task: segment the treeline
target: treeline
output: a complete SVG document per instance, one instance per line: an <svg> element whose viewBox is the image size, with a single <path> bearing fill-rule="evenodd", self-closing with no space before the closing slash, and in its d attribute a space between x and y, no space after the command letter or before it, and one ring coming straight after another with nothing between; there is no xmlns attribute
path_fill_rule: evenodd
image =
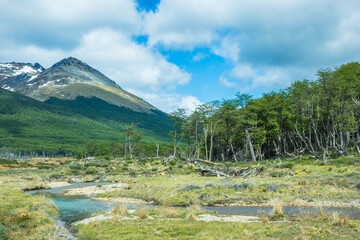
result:
<svg viewBox="0 0 360 240"><path fill-rule="evenodd" d="M107 144L103 143L90 142L84 147L79 151L77 152L76 157L78 158L95 157L109 159L123 157L131 157L135 156L140 158L143 157L155 157L160 156L169 155L171 148L155 143L140 142L136 144L136 148L135 145L131 156L129 154L126 150L128 146L127 147L127 143L112 142Z"/></svg>
<svg viewBox="0 0 360 240"><path fill-rule="evenodd" d="M356 151L360 153L359 119L360 115L360 63L352 62L338 68L321 70L317 72L315 81L304 80L293 82L290 87L280 91L264 94L262 98L254 99L251 95L237 93L234 99L216 101L198 106L196 110L187 116L184 109L178 109L170 114L175 123L174 129L169 133L173 140L173 155L184 142L187 148L182 152L190 158L201 158L217 161L241 161L250 160L254 161L283 156L295 157L305 153L309 153L324 160L333 155Z"/></svg>

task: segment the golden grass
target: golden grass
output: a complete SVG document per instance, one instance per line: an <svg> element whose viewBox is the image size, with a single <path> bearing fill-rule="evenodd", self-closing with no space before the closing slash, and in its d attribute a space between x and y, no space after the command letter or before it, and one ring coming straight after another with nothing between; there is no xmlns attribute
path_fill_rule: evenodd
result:
<svg viewBox="0 0 360 240"><path fill-rule="evenodd" d="M110 222L113 224L120 223L121 221L122 220L118 217L114 217L110 219Z"/></svg>
<svg viewBox="0 0 360 240"><path fill-rule="evenodd" d="M269 218L265 216L261 216L260 220L261 218L261 222L265 223L263 224L268 224L269 222Z"/></svg>
<svg viewBox="0 0 360 240"><path fill-rule="evenodd" d="M201 208L199 204L194 204L189 208L196 212L201 210L199 209Z"/></svg>
<svg viewBox="0 0 360 240"><path fill-rule="evenodd" d="M146 207L142 207L140 208L139 208L136 210L137 214L138 215L140 219L148 219L149 217L149 212L147 208Z"/></svg>
<svg viewBox="0 0 360 240"><path fill-rule="evenodd" d="M197 219L195 213L193 211L189 211L187 215L186 216L186 220L192 222L196 221Z"/></svg>
<svg viewBox="0 0 360 240"><path fill-rule="evenodd" d="M179 216L179 212L175 209L171 208L166 208L164 211L163 215L166 217L170 218L174 218Z"/></svg>
<svg viewBox="0 0 360 240"><path fill-rule="evenodd" d="M277 215L282 215L283 213L282 206L282 202L280 201L276 201L273 205L273 207L272 216Z"/></svg>
<svg viewBox="0 0 360 240"><path fill-rule="evenodd" d="M350 221L349 216L345 215L341 215L343 216L338 217L337 222L336 220L335 225L340 225L338 226L344 227L350 225Z"/></svg>
<svg viewBox="0 0 360 240"><path fill-rule="evenodd" d="M128 208L124 205L119 205L119 206L114 208L112 211L112 213L116 215L120 215L122 216L127 214L128 212Z"/></svg>

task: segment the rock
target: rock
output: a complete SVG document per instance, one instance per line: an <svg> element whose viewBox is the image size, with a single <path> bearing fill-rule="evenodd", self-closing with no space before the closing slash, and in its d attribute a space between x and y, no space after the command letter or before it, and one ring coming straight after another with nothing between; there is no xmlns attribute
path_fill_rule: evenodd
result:
<svg viewBox="0 0 360 240"><path fill-rule="evenodd" d="M102 176L100 175L96 175L94 178L94 180L101 180L102 178Z"/></svg>
<svg viewBox="0 0 360 240"><path fill-rule="evenodd" d="M70 183L82 183L84 182L80 179L76 178L72 178L67 181Z"/></svg>

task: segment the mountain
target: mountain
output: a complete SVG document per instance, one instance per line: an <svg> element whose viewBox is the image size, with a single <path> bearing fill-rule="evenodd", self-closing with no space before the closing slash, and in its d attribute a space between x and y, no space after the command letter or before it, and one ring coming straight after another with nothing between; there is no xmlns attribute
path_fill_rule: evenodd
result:
<svg viewBox="0 0 360 240"><path fill-rule="evenodd" d="M20 63L8 63L0 64L0 147L9 147L13 149L32 151L54 151L59 152L60 150L73 151L89 142L120 142L124 141L123 133L129 125L133 123L137 125L138 131L144 135L143 141L166 143L170 140L168 135L173 123L166 113L159 110L142 99L124 90L120 86L97 70L76 58L70 57L60 61L48 69L44 69L40 64Z"/></svg>
<svg viewBox="0 0 360 240"><path fill-rule="evenodd" d="M32 84L31 82L41 73L45 70L40 64L36 63L34 65L30 63L18 63L13 62L9 63L4 64L0 63L0 87L8 90L13 91L26 85L31 86Z"/></svg>
<svg viewBox="0 0 360 240"><path fill-rule="evenodd" d="M125 107L138 112L146 112L152 115L152 110L159 110L142 99L124 90L113 81L95 69L83 62L73 57L69 57L60 61L48 69L45 69L38 64L10 63L0 64L0 87L8 90L17 92L41 101L44 101L54 97L61 99L74 100L77 96L90 97L96 97L114 105Z"/></svg>
<svg viewBox="0 0 360 240"><path fill-rule="evenodd" d="M0 147L6 147L13 150L36 151L44 151L57 153L74 152L89 142L100 142L104 143L115 142L124 142L124 137L123 133L131 123L135 123L139 132L143 134L143 141L148 142L156 142L166 144L169 140L167 133L171 129L172 123L171 119L164 113L157 110L153 110L152 114L141 112L133 111L127 108L114 105L95 97L90 98L84 97L78 97L74 100L66 100L53 97L44 102L13 92L0 88Z"/></svg>

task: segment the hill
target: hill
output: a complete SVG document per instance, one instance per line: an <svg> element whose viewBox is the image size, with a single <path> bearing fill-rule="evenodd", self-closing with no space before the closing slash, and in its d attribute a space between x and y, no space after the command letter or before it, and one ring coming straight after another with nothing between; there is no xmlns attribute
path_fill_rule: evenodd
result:
<svg viewBox="0 0 360 240"><path fill-rule="evenodd" d="M122 142L124 138L123 133L126 127L133 123L137 124L139 132L144 135L143 141L152 142L160 142L164 143L169 140L167 134L171 127L172 123L170 118L164 113L153 108L150 113L134 111L128 108L114 105L95 97L88 98L84 97L78 97L73 100L58 99L53 97L44 102L13 92L4 89L0 89L0 147L7 147L14 150L37 151L51 151L59 153L70 151L74 152L81 146L89 142Z"/></svg>

